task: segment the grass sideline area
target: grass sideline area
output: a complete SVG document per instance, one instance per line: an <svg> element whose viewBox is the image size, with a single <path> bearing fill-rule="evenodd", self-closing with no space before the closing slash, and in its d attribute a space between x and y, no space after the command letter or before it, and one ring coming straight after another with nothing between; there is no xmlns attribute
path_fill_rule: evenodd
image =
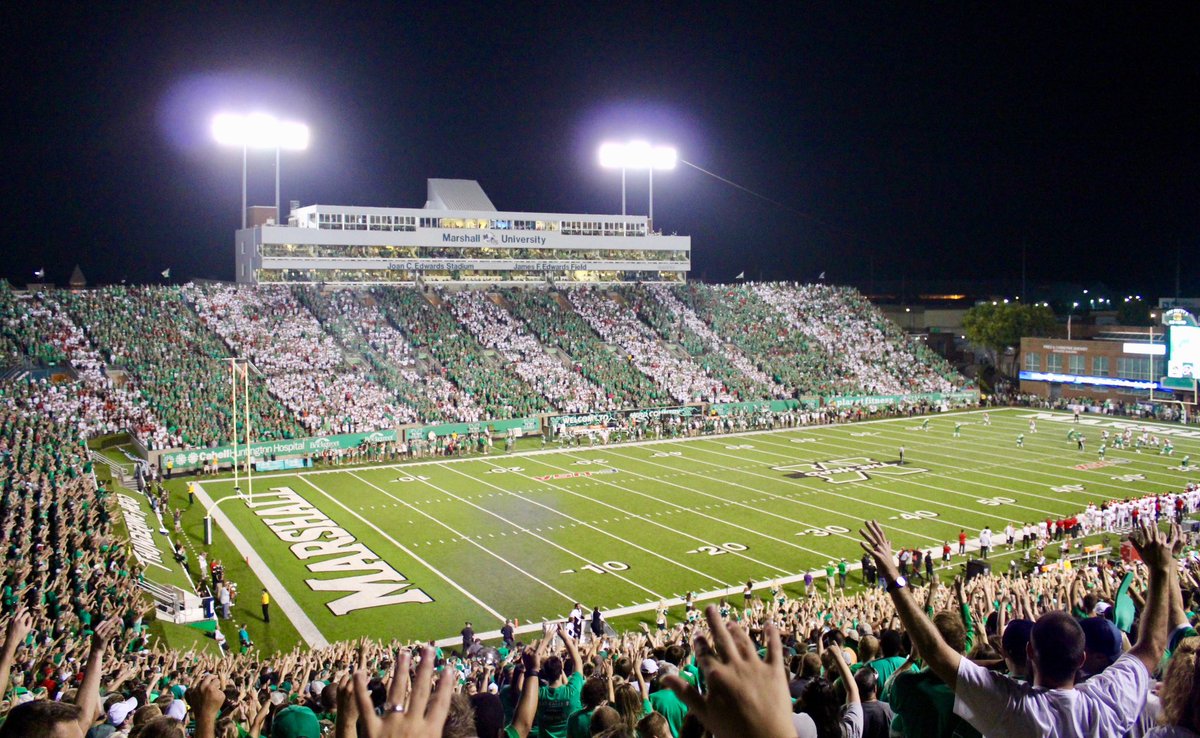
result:
<svg viewBox="0 0 1200 738"><path fill-rule="evenodd" d="M751 579L762 594L777 580L793 596L803 591L802 575L842 556L854 564L859 557L857 529L864 518L880 518L898 546L932 548L990 525L998 536L1007 521L1016 524L1079 513L1089 502L1180 489L1200 473L1179 469L1181 456L1200 452L1200 432L1188 426L1152 424L1105 416L1086 416L1077 427L1069 414L1008 407L989 411L991 426L983 425L983 410L929 416L928 430L922 430L923 418L901 418L842 425L578 449L537 451L485 457L255 475L253 499L235 499L232 479L200 479L205 494L221 502L218 509L248 549L248 562L230 541L230 531L217 530L211 555L221 558L241 595L225 634L236 644L236 622L244 622L262 650L286 650L306 636L332 641L360 637L422 639L451 638L467 619L481 634L499 627L504 616L531 623L562 617L575 601L598 606L617 625L652 620L659 601L675 601L691 590L701 599L727 594L739 601L743 584ZM1103 464L1096 456L1102 428L1123 424L1145 425L1174 440L1174 457L1109 449ZM183 517L193 566L204 534L201 502ZM274 580L271 624L263 624L257 602L262 581L251 564ZM186 479L168 483L176 504L186 504ZM303 561L291 550L307 535L317 536ZM1065 435L1075 426L1089 439L1083 453ZM280 605L294 600L302 622L289 623ZM1029 418L1037 417L1038 433L1029 431ZM897 464L900 445L905 447L905 465Z"/></svg>

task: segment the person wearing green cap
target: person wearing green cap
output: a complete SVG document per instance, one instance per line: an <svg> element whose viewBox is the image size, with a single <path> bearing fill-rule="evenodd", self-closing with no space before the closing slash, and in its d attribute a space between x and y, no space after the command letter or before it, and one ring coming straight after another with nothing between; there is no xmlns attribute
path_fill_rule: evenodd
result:
<svg viewBox="0 0 1200 738"><path fill-rule="evenodd" d="M272 725L271 738L322 738L320 722L313 710L306 706L294 704L283 709L275 715Z"/></svg>

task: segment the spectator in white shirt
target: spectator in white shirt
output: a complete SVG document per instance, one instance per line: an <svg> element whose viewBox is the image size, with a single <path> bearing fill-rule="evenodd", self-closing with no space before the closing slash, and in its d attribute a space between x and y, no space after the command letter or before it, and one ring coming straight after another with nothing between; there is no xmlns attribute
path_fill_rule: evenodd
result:
<svg viewBox="0 0 1200 738"><path fill-rule="evenodd" d="M1083 631L1070 613L1056 611L1043 615L1034 625L1027 651L1034 683L1023 683L975 664L948 646L899 576L892 555L891 545L879 524L871 520L863 532L863 548L875 558L882 574L888 579L891 596L900 619L918 651L930 667L956 693L954 711L989 738L1001 736L1094 737L1123 735L1134 725L1146 703L1151 671L1156 667L1166 643L1170 578L1174 575L1172 550L1181 535L1177 525L1164 535L1155 528L1142 529L1132 542L1149 571L1149 584L1136 645L1101 674L1078 686L1075 677L1085 660Z"/></svg>

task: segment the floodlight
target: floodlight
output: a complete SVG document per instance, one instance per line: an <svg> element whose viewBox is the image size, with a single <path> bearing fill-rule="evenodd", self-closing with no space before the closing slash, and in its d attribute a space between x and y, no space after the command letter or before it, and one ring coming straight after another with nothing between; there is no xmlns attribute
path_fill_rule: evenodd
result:
<svg viewBox="0 0 1200 738"><path fill-rule="evenodd" d="M625 145L611 142L602 144L599 150L599 157L600 165L605 168L625 168Z"/></svg>
<svg viewBox="0 0 1200 738"><path fill-rule="evenodd" d="M275 206L277 223L281 218L280 205L279 160L281 150L305 150L309 143L309 130L306 125L296 122L283 122L268 114L259 112L244 116L226 113L216 115L213 119L211 129L215 140L222 145L239 146L243 149L242 218L242 228L246 228L246 180L247 158L246 153L248 149L274 149L276 156L276 201Z"/></svg>
<svg viewBox="0 0 1200 738"><path fill-rule="evenodd" d="M655 146L652 152L651 161L651 167L655 169L665 170L666 169L674 169L678 158L676 149L672 147L662 146Z"/></svg>

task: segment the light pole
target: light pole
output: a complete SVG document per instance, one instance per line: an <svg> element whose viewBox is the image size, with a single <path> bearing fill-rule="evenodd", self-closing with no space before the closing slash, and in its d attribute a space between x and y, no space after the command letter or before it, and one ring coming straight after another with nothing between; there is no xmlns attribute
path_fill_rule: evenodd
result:
<svg viewBox="0 0 1200 738"><path fill-rule="evenodd" d="M242 195L242 230L247 226L247 162L249 149L275 149L275 195L276 223L281 222L280 175L280 150L303 150L307 148L310 135L308 127L303 123L279 121L274 117L261 112L248 115L219 114L213 118L212 133L217 142L223 145L240 146L243 150Z"/></svg>
<svg viewBox="0 0 1200 738"><path fill-rule="evenodd" d="M654 169L667 170L675 168L678 158L677 149L667 146L652 146L644 141L632 141L626 144L614 143L603 143L598 151L601 167L622 169L622 216L626 215L625 173L627 169L647 170L649 178L649 201L648 220L649 230L653 231L653 173Z"/></svg>

